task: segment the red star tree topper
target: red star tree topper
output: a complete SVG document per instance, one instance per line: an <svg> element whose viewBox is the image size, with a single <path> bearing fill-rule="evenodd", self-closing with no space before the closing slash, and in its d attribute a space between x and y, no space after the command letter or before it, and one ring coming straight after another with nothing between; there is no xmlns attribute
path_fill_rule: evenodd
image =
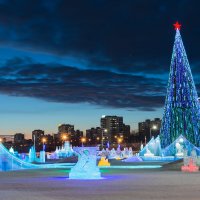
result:
<svg viewBox="0 0 200 200"><path fill-rule="evenodd" d="M181 26L181 23L180 25L178 21L174 24L173 25L175 29L176 30L180 30Z"/></svg>

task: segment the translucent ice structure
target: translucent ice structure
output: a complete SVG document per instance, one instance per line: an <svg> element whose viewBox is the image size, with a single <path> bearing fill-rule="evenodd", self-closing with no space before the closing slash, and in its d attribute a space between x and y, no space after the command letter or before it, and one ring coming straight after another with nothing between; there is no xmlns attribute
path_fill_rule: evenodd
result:
<svg viewBox="0 0 200 200"><path fill-rule="evenodd" d="M187 140L184 136L180 135L175 141L163 150L163 155L166 156L173 156L182 155L181 157L185 156L184 155L184 149L187 149L188 153L188 155L191 155L192 150L195 150L198 156L199 154L200 156L200 149L192 144L189 140ZM179 143L181 145L176 145Z"/></svg>
<svg viewBox="0 0 200 200"><path fill-rule="evenodd" d="M195 150L194 149L191 151L191 155L190 157L186 154L188 154L186 149L185 151L184 149L184 166L181 167L181 170L185 172L197 172L199 171L199 167L197 165L197 154Z"/></svg>
<svg viewBox="0 0 200 200"><path fill-rule="evenodd" d="M116 151L113 147L112 150L110 152L109 159L115 159L117 155Z"/></svg>
<svg viewBox="0 0 200 200"><path fill-rule="evenodd" d="M97 165L96 164L96 148L90 147L80 147L78 148L74 148L74 151L76 151L78 155L78 161L76 165L72 168L69 174L69 179L101 179L101 174L99 169Z"/></svg>
<svg viewBox="0 0 200 200"><path fill-rule="evenodd" d="M41 165L37 165L26 162L18 158L13 154L8 151L1 142L0 144L0 171L8 171L13 170L28 169L39 168L43 168L43 166Z"/></svg>
<svg viewBox="0 0 200 200"><path fill-rule="evenodd" d="M184 172L198 172L199 171L199 167L195 164L194 163L192 157L191 159L190 157L189 164L185 166L185 165L181 167L181 170Z"/></svg>
<svg viewBox="0 0 200 200"><path fill-rule="evenodd" d="M154 155L148 148L148 144L146 147L146 153L143 155L146 157L154 157Z"/></svg>
<svg viewBox="0 0 200 200"><path fill-rule="evenodd" d="M160 139L159 136L155 139L152 137L151 139L145 147L141 148L141 151L139 153L140 156L145 156L145 154L149 157L153 155L149 155L152 154L154 155L152 156L160 156L162 155L162 151L160 143Z"/></svg>
<svg viewBox="0 0 200 200"><path fill-rule="evenodd" d="M30 148L29 153L29 162L33 162L36 161L36 152L34 146Z"/></svg>
<svg viewBox="0 0 200 200"><path fill-rule="evenodd" d="M74 155L74 150L73 152L72 146L71 146L69 141L65 141L64 145L61 147L56 147L56 151L49 156L47 157L50 159L57 159L70 157Z"/></svg>

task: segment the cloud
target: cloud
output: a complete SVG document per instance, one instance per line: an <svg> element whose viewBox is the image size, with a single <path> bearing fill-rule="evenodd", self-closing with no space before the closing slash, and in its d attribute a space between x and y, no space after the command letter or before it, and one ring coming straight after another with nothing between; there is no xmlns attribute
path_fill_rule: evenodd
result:
<svg viewBox="0 0 200 200"><path fill-rule="evenodd" d="M73 67L56 64L44 64L36 63L28 58L16 58L7 61L5 65L0 68L0 93L16 96L23 96L37 98L49 101L68 103L77 103L86 102L97 105L116 108L129 108L141 110L154 110L155 108L162 107L164 103L164 97L166 82L158 78L147 78L144 76L136 76L105 71L106 70L83 70Z"/></svg>
<svg viewBox="0 0 200 200"><path fill-rule="evenodd" d="M88 61L88 68L93 69L102 69L122 72L143 73L162 74L168 72L174 36L172 24L178 19L183 23L183 34L187 35L186 43L191 56L194 60L198 59L200 50L200 41L198 29L192 27L199 27L198 15L200 3L193 0L176 1L170 0L165 2L156 0L152 1L143 0L137 1L128 0L125 2L113 0L108 1L102 0L87 1L77 0L73 1L57 0L53 1L45 0L24 0L16 1L9 0L0 2L0 43L34 51L50 52L57 55L74 56L77 60L84 59Z"/></svg>
<svg viewBox="0 0 200 200"><path fill-rule="evenodd" d="M6 1L0 1L0 44L31 51L49 53L61 56L68 56L73 58L77 61L82 60L86 61L85 69L79 65L79 68L70 64L65 66L58 63L50 64L42 62L35 62L28 57L24 58L17 58L8 60L4 66L0 67L0 92L10 95L34 97L50 101L71 103L86 102L93 104L118 108L136 109L143 110L153 110L164 105L164 97L166 93L167 78L169 69L174 36L172 24L178 19L183 25L181 33L185 44L189 59L193 63L197 63L194 70L199 73L198 68L200 47L199 26L199 9L200 3L193 0L175 1L171 0L167 1L152 1L142 0L138 1L128 0L125 2L113 0L108 1L102 0L85 1L79 0L70 1L60 0L51 1L47 0L22 0L16 1L8 0ZM154 78L151 77L155 74Z"/></svg>

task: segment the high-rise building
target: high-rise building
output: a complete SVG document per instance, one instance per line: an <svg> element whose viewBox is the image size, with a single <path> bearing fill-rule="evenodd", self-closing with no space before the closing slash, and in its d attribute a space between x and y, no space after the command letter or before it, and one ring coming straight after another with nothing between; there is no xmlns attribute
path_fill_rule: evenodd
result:
<svg viewBox="0 0 200 200"><path fill-rule="evenodd" d="M101 143L102 135L102 129L100 127L96 127L96 128L87 129L86 132L86 136L88 143L93 145L93 144L97 145L95 144L99 144Z"/></svg>
<svg viewBox="0 0 200 200"><path fill-rule="evenodd" d="M57 139L58 137L60 141L66 140L70 141L73 146L78 146L81 142L80 143L82 136L83 138L83 132L79 130L75 130L74 127L74 125L68 124L62 124L58 126L58 132Z"/></svg>
<svg viewBox="0 0 200 200"><path fill-rule="evenodd" d="M130 125L127 125L123 124L123 138L125 143L129 143L130 141Z"/></svg>
<svg viewBox="0 0 200 200"><path fill-rule="evenodd" d="M22 143L23 142L25 138L24 139L24 134L20 133L16 133L14 136L14 143Z"/></svg>
<svg viewBox="0 0 200 200"><path fill-rule="evenodd" d="M68 124L60 124L58 127L58 135L61 140L62 140L63 135L65 135L69 141L71 140L71 136L75 133L74 129L74 125Z"/></svg>
<svg viewBox="0 0 200 200"><path fill-rule="evenodd" d="M102 116L101 121L100 119L101 127L101 128L103 132L103 137L105 142L112 142L110 143L116 142L116 136L121 135L123 135L123 128L124 126L123 121L123 117L115 116Z"/></svg>
<svg viewBox="0 0 200 200"><path fill-rule="evenodd" d="M83 136L83 131L77 130L75 130L75 131L71 133L71 140L70 141L73 146L79 146L81 143L81 139Z"/></svg>
<svg viewBox="0 0 200 200"><path fill-rule="evenodd" d="M41 142L42 144L42 141L41 141L44 136L44 131L39 129L37 130L32 131L32 137L33 143L35 141L36 146L40 145Z"/></svg>
<svg viewBox="0 0 200 200"><path fill-rule="evenodd" d="M145 136L147 141L149 141L153 135L154 138L155 136L156 138L159 134L161 126L161 120L160 118L156 118L153 120L147 119L143 122L140 122L138 123L139 137L142 142L143 140L144 142Z"/></svg>

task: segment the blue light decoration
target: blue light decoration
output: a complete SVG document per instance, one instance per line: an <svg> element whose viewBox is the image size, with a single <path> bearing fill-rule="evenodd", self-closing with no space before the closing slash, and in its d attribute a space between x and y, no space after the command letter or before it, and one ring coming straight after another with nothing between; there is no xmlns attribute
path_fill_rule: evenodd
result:
<svg viewBox="0 0 200 200"><path fill-rule="evenodd" d="M96 156L96 152L97 148L95 147L77 147L73 149L78 155L78 160L77 164L73 167L69 173L69 179L101 179L101 174L99 168L96 163L97 161Z"/></svg>
<svg viewBox="0 0 200 200"><path fill-rule="evenodd" d="M170 71L164 110L160 134L162 149L168 146L172 143L181 135L183 136L193 144L196 146L200 146L200 136L199 132L200 128L200 107L197 93L193 79L190 67L181 37L180 32L180 26L182 26L178 23L174 24L176 32L171 62Z"/></svg>

